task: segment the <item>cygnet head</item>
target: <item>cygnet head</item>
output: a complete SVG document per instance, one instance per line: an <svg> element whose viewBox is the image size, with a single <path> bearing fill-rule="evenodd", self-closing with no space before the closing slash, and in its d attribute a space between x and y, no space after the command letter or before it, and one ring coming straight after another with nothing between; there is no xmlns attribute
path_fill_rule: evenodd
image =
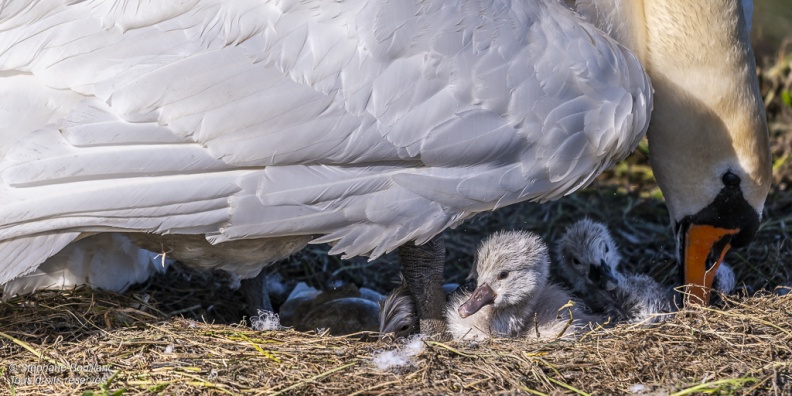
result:
<svg viewBox="0 0 792 396"><path fill-rule="evenodd" d="M379 315L380 336L392 335L395 339L404 338L419 332L419 321L414 300L405 283L403 281L400 286L393 290L381 304Z"/></svg>
<svg viewBox="0 0 792 396"><path fill-rule="evenodd" d="M565 232L558 241L556 253L558 261L558 275L567 281L572 288L574 292L584 292L592 287L610 291L618 287L618 276L617 267L621 259L618 249L609 232L603 224L586 219L582 219L567 228Z"/></svg>
<svg viewBox="0 0 792 396"><path fill-rule="evenodd" d="M724 294L730 294L736 287L736 277L734 272L730 265L723 261L717 269L713 284L713 288Z"/></svg>
<svg viewBox="0 0 792 396"><path fill-rule="evenodd" d="M477 312L485 306L492 304L495 309L527 302L534 296L539 293L548 281L549 269L549 257L546 245L538 236L532 233L519 231L498 232L486 240L478 249L476 263L468 279L475 279L477 286L468 300L459 307L459 316L465 318Z"/></svg>

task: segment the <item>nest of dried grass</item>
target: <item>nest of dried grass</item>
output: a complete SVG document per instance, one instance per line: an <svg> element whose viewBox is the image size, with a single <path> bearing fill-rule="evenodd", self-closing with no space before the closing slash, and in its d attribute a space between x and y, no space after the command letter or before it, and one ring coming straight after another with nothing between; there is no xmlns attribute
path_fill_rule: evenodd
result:
<svg viewBox="0 0 792 396"><path fill-rule="evenodd" d="M295 393L324 394L503 393L520 392L536 394L569 393L621 394L638 391L680 395L696 392L715 392L739 394L790 394L792 390L792 307L790 297L764 296L742 299L725 299L725 308L689 307L673 319L651 327L628 325L594 330L573 341L538 343L524 339L497 339L479 343L422 341L423 349L403 365L381 370L372 361L382 351L403 348L398 344L360 341L358 336L339 337L288 330L257 332L244 325L214 325L181 318L167 319L150 304L133 297L82 289L69 292L44 292L28 298L17 298L0 306L2 378L0 390L3 394L62 394L88 392L95 394L272 394Z"/></svg>

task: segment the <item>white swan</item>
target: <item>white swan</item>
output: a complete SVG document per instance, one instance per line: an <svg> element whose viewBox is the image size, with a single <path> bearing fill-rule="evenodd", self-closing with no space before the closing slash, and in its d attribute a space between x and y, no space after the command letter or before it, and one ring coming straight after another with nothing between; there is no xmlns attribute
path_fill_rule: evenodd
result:
<svg viewBox="0 0 792 396"><path fill-rule="evenodd" d="M453 296L446 310L449 331L454 338L524 337L545 340L572 336L590 322L597 322L599 318L585 313L586 307L581 303L574 303L572 297L563 288L549 281L550 261L546 245L536 234L518 231L495 233L480 245L476 261L469 277L477 282L477 288L471 293L461 293Z"/></svg>
<svg viewBox="0 0 792 396"><path fill-rule="evenodd" d="M149 278L152 273L165 271L172 261L154 253L139 248L121 234L105 233L85 238L71 244L50 258L35 270L25 276L11 280L3 285L3 300L16 295L21 295L42 289L66 289L76 286L86 284L94 288L122 292L135 283L142 282Z"/></svg>
<svg viewBox="0 0 792 396"><path fill-rule="evenodd" d="M555 1L499 2L466 0L426 2L371 0L301 2L297 1L207 0L155 3L140 0L35 2L11 0L0 11L0 87L2 138L0 145L0 284L29 273L57 251L86 233L122 231L134 236L138 243L203 268L222 268L246 277L255 276L264 265L296 251L310 241L334 243L333 253L378 255L411 241L422 243L477 213L521 201L554 199L589 184L598 173L631 151L646 129L652 98L647 76L632 53ZM735 1L703 3L692 33L664 21L692 22L684 1L605 1L583 4L582 13L632 49L647 66L661 102L652 134L653 163L684 247L696 247L683 257L687 265L702 258L691 223L743 229L733 242L745 242L753 232L769 184L767 146L743 14ZM418 301L421 320L442 321L441 259L422 272L420 264L406 265L405 276ZM700 68L707 77L698 82L687 77ZM647 13L623 12L645 4ZM696 106L692 99L718 106Z"/></svg>
<svg viewBox="0 0 792 396"><path fill-rule="evenodd" d="M477 213L521 201L554 199L589 184L601 171L628 154L644 134L651 107L651 87L641 65L626 49L554 1L500 3L466 0L429 2L369 0L303 2L299 1L205 0L158 3L142 1L15 1L6 1L0 13L0 98L3 102L0 183L0 284L25 274L85 232L129 232L142 245L199 267L227 269L244 277L255 276L264 265L296 251L310 241L334 243L332 253L380 255L410 241L423 242ZM416 287L442 299L440 281ZM427 315L442 316L441 305Z"/></svg>

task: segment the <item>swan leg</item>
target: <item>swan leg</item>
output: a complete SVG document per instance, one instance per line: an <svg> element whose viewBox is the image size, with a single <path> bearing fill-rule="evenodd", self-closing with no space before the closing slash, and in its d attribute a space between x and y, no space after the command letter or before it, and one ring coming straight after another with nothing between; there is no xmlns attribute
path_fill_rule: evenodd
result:
<svg viewBox="0 0 792 396"><path fill-rule="evenodd" d="M245 296L248 306L249 314L254 316L259 315L259 311L263 311L274 312L266 287L266 283L267 273L263 269L256 277L242 280L241 285L242 291Z"/></svg>
<svg viewBox="0 0 792 396"><path fill-rule="evenodd" d="M442 289L445 252L445 246L442 234L436 236L423 245L417 246L412 242L399 247L399 255L403 268L403 275L409 290L416 302L420 328L421 333L427 335L444 335L446 331L446 325L444 317L445 295Z"/></svg>

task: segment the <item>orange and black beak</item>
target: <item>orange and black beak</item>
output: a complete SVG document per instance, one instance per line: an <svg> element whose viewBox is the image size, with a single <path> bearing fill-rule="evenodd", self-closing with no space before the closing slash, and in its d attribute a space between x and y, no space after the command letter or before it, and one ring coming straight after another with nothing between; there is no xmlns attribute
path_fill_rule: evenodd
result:
<svg viewBox="0 0 792 396"><path fill-rule="evenodd" d="M681 253L684 270L684 283L687 287L688 296L687 301L709 305L709 293L714 281L716 272L731 244L732 238L741 231L736 228L723 228L702 224L690 224L682 236Z"/></svg>
<svg viewBox="0 0 792 396"><path fill-rule="evenodd" d="M740 177L730 170L722 175L723 187L711 203L694 214L685 216L674 223L678 244L680 263L682 267L682 283L687 286L687 297L685 302L708 304L710 290L714 283L717 270L731 246L739 247L748 245L758 231L761 217L759 211L748 203L742 193Z"/></svg>

